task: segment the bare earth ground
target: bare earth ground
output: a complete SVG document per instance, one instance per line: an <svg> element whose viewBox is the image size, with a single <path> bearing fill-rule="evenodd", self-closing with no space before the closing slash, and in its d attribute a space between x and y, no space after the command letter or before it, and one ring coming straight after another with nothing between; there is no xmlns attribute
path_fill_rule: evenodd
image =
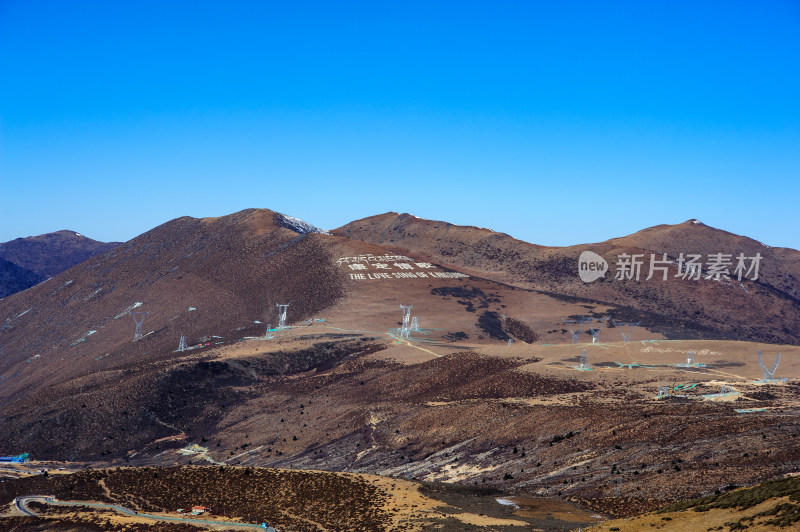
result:
<svg viewBox="0 0 800 532"><path fill-rule="evenodd" d="M392 372L396 387L387 398L405 397L415 414L412 420L378 400L372 403L369 376L362 393L337 392L336 404L342 405L342 394L357 402L370 401L364 424L371 429L352 442L357 452L337 466L435 481L487 484L545 496L572 496L606 514L630 514L676 499L711 493L730 484L749 484L796 470L798 463L798 380L777 384L757 383L763 376L754 351L763 349L765 362L770 366L777 351L783 354L776 376L798 374L798 347L728 341L640 341L577 345L565 344L490 346L471 343L390 341L388 348L365 356L363 360L401 364ZM324 466L337 462L341 451L330 453L331 446L341 446L341 436L335 444L323 443L333 435L316 431L309 424L301 429L311 432L315 450L300 460L279 458L279 463ZM442 377L429 389L424 373L412 373L421 364L436 364ZM264 348L238 345L235 358L246 358ZM659 385L693 387L658 398ZM581 349L586 349L591 371L576 370ZM703 367L681 368L690 349ZM322 402L321 411L334 411L333 402ZM246 427L257 426L258 415L247 418ZM411 461L397 457L411 447ZM718 395L723 386L731 386L733 393ZM313 402L305 411L314 412Z"/></svg>
<svg viewBox="0 0 800 532"><path fill-rule="evenodd" d="M799 347L729 341L645 341L539 345L436 341L394 339L385 330L353 331L323 323L284 331L276 340L248 340L182 357L182 365L217 361L250 378L249 385L260 392L220 420L218 436L207 439L184 432L160 439L148 452L132 450L129 462L273 465L306 469L344 469L360 473L378 473L384 477L363 476L390 496L384 506L392 521L385 529L421 529L438 524L455 531L470 526L528 529L533 519L540 525L597 522L595 515L633 515L678 499L713 493L732 484L747 485L797 470L798 383L764 384L754 351L761 348L768 365L779 352L783 353L776 376L797 374ZM295 353L293 364L308 350L335 349L338 341L350 346L378 345L384 348L285 376L278 381L267 376L283 353ZM397 477L502 489L495 495L422 487ZM658 386L698 385L657 398ZM671 517L690 531L699 521L695 515ZM694 350L696 361L707 366L681 368L688 350ZM586 349L591 371L576 370L581 349ZM22 466L4 465L8 478L24 476ZM206 451L181 455L175 452L193 442ZM540 496L568 498L591 510L585 510ZM661 516L641 519L645 526L670 524ZM713 521L729 519L728 510L715 510ZM734 388L730 395L714 397L724 384ZM512 500L518 507L498 505L497 497ZM44 465L53 475L55 463ZM75 470L85 465L65 464Z"/></svg>

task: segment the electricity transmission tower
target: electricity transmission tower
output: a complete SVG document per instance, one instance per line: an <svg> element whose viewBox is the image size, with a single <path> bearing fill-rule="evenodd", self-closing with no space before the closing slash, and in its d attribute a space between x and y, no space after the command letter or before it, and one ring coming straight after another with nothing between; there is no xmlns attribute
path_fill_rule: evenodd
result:
<svg viewBox="0 0 800 532"><path fill-rule="evenodd" d="M410 313L413 305L400 305L403 313L403 319L402 324L400 330L400 338L408 338L410 335Z"/></svg>
<svg viewBox="0 0 800 532"><path fill-rule="evenodd" d="M777 353L776 360L774 364L771 368L767 368L764 364L762 358L762 351L758 350L757 352L759 364L762 369L764 377L762 382L772 382L785 381L786 379L781 379L775 378L775 371L776 371L781 357L781 353Z"/></svg>
<svg viewBox="0 0 800 532"><path fill-rule="evenodd" d="M635 327L639 326L640 322L615 322L615 326L619 327L624 342L630 341L633 332ZM624 327L629 327L629 331L626 335Z"/></svg>
<svg viewBox="0 0 800 532"><path fill-rule="evenodd" d="M277 329L278 331L288 328L286 324L286 316L289 304L275 304L278 308L278 312L279 322Z"/></svg>
<svg viewBox="0 0 800 532"><path fill-rule="evenodd" d="M593 343L599 343L599 335L602 330L607 319L607 317L597 318L597 320L599 327L592 326L591 322L591 318L588 318L589 322L589 330L591 334L593 339Z"/></svg>
<svg viewBox="0 0 800 532"><path fill-rule="evenodd" d="M178 351L185 351L187 348L187 344L185 335L181 335L179 343Z"/></svg>
<svg viewBox="0 0 800 532"><path fill-rule="evenodd" d="M411 319L410 330L413 331L419 331L420 329L418 319L417 317L412 317Z"/></svg>
<svg viewBox="0 0 800 532"><path fill-rule="evenodd" d="M591 322L591 318L582 317L578 319L570 319L562 318L562 321L568 325L572 340L573 344L578 342L583 329L584 324ZM573 326L577 326L578 331L575 331Z"/></svg>
<svg viewBox="0 0 800 532"><path fill-rule="evenodd" d="M137 341L143 338L142 329L142 325L145 318L150 312L131 312L131 316L132 315L136 325L134 337L133 341Z"/></svg>
<svg viewBox="0 0 800 532"><path fill-rule="evenodd" d="M690 350L691 351L687 351L687 359L686 363L680 363L675 366L679 367L683 367L683 368L703 366L702 364L697 364L695 357L695 352Z"/></svg>
<svg viewBox="0 0 800 532"><path fill-rule="evenodd" d="M579 367L578 365L576 369L585 370L591 369L591 365L588 362L588 358L586 349L581 349L581 353Z"/></svg>
<svg viewBox="0 0 800 532"><path fill-rule="evenodd" d="M271 339L274 337L271 332L271 324L267 324L267 328L265 336L265 339Z"/></svg>

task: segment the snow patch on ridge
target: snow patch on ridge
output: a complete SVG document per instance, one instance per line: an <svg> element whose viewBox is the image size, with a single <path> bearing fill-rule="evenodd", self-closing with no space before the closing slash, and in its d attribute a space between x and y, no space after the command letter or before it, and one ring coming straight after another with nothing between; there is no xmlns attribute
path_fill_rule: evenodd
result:
<svg viewBox="0 0 800 532"><path fill-rule="evenodd" d="M143 302L135 302L134 304L123 310L120 314L116 315L113 319L119 319L119 318L129 314L132 310L141 306Z"/></svg>
<svg viewBox="0 0 800 532"><path fill-rule="evenodd" d="M276 223L281 226L294 231L300 234L312 233L316 233L328 235L331 233L297 218L278 213L276 215Z"/></svg>

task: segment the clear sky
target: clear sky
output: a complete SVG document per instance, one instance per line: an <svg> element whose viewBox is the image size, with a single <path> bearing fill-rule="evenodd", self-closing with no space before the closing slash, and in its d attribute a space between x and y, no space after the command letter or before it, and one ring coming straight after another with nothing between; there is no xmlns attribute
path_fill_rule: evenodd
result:
<svg viewBox="0 0 800 532"><path fill-rule="evenodd" d="M409 212L421 217L486 227L541 245L568 245L599 241L662 223L678 223L691 218L777 246L800 248L800 1L480 1L327 1L323 2L0 0L0 241L68 228L99 240L126 240L178 216L219 216L250 207L271 208L328 229L386 211Z"/></svg>

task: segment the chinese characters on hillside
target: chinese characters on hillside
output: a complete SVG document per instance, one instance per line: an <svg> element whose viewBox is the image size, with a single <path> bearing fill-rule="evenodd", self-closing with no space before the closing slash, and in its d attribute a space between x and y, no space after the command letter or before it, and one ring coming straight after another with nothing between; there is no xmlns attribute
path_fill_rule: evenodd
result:
<svg viewBox="0 0 800 532"><path fill-rule="evenodd" d="M335 261L338 267L348 270L350 279L355 280L408 279L419 278L436 278L440 279L465 278L470 276L457 272L450 272L436 271L439 267L427 262L418 262L414 259L400 255L383 255L377 256L370 254L351 257L343 257Z"/></svg>

